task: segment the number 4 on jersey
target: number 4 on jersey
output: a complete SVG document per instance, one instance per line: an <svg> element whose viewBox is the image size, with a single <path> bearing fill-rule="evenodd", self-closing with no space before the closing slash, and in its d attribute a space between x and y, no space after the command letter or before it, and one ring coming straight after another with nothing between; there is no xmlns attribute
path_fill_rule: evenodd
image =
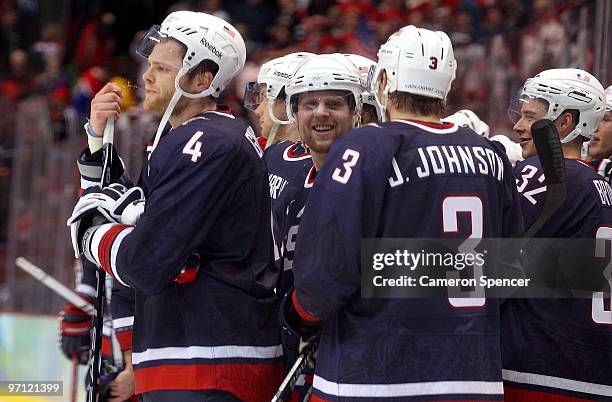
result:
<svg viewBox="0 0 612 402"><path fill-rule="evenodd" d="M184 154L191 155L191 162L197 162L202 155L201 150L203 144L199 140L203 133L202 131L197 131L190 139L183 148L182 153Z"/></svg>

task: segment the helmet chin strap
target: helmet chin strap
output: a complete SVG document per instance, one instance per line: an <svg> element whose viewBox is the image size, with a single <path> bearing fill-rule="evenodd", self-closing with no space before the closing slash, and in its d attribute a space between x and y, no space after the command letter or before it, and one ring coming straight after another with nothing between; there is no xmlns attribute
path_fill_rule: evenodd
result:
<svg viewBox="0 0 612 402"><path fill-rule="evenodd" d="M291 121L287 120L282 120L278 119L274 114L273 109L274 100L268 99L268 113L270 117L275 124L276 125L286 125L291 124Z"/></svg>
<svg viewBox="0 0 612 402"><path fill-rule="evenodd" d="M266 143L266 148L271 145L272 145L276 137L278 129L279 129L280 125L286 125L291 124L291 121L286 121L280 120L274 116L273 107L274 100L268 99L268 112L269 116L274 123L268 135Z"/></svg>
<svg viewBox="0 0 612 402"><path fill-rule="evenodd" d="M185 92L180 86L179 82L181 77L189 71L190 67L184 65L178 72L175 78L175 92L168 104L159 124L151 150L148 154L148 160L150 160L152 155L158 144L162 133L172 114L176 105L182 96L190 98L199 98L211 95L214 91L211 85L205 90L197 94Z"/></svg>
<svg viewBox="0 0 612 402"><path fill-rule="evenodd" d="M180 99L182 95L181 91L175 91L175 92L168 105L162 117L157 130L151 150L148 155L148 160L150 160L153 153L158 144L161 137L162 132L166 125L176 105Z"/></svg>
<svg viewBox="0 0 612 402"><path fill-rule="evenodd" d="M581 136L581 130L578 128L576 128L569 133L562 139L560 139L561 144L565 144L573 140L579 136L580 134Z"/></svg>

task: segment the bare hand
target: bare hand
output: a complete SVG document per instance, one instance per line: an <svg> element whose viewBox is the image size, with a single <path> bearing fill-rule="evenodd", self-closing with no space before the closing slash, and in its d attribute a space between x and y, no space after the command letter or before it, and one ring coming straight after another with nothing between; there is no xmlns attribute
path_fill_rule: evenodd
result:
<svg viewBox="0 0 612 402"><path fill-rule="evenodd" d="M107 119L118 120L121 111L120 102L123 95L119 86L111 82L109 82L95 95L91 103L90 116L90 125L94 132L100 136L102 136Z"/></svg>
<svg viewBox="0 0 612 402"><path fill-rule="evenodd" d="M131 368L127 368L120 372L117 376L110 384L110 393L111 397L106 401L111 402L123 402L127 400L134 394L135 388L134 374Z"/></svg>

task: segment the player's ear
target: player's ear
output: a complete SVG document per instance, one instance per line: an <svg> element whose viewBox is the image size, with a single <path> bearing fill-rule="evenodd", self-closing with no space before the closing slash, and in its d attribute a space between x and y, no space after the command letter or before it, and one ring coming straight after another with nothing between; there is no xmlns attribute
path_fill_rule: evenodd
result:
<svg viewBox="0 0 612 402"><path fill-rule="evenodd" d="M559 133L567 133L571 132L574 128L576 123L573 115L570 111L564 111L556 120L557 129Z"/></svg>
<svg viewBox="0 0 612 402"><path fill-rule="evenodd" d="M214 77L214 76L211 72L207 71L203 71L198 73L195 77L194 82L196 90L196 92L201 92L205 90L210 87L211 84Z"/></svg>

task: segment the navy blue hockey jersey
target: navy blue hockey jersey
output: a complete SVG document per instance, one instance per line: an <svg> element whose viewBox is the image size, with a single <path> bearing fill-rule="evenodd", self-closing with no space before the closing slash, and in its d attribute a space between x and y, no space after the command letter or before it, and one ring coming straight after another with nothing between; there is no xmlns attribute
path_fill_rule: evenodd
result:
<svg viewBox="0 0 612 402"><path fill-rule="evenodd" d="M264 159L267 165L269 180L272 216L272 226L277 260L282 258L284 237L283 231L286 226L287 209L289 205L302 190L305 178L313 165L311 156L306 147L300 142L285 141L273 145L267 148L264 153ZM291 260L281 263L285 269L290 269Z"/></svg>
<svg viewBox="0 0 612 402"><path fill-rule="evenodd" d="M510 299L505 302L502 311L502 347L506 401L547 401L612 400L612 314L609 297L602 294L594 294L592 298L560 299ZM535 237L550 238L599 238L612 239L612 188L587 163L579 160L565 159L567 178L567 198L554 215L548 220ZM539 159L535 155L519 163L514 170L526 227L532 224L540 215L546 192L543 173ZM528 244L526 250L528 256L536 246ZM583 272L592 266L575 267Z"/></svg>
<svg viewBox="0 0 612 402"><path fill-rule="evenodd" d="M504 153L493 144L470 130L450 124L437 125L401 120L380 124L370 125L350 131L335 141L313 187L301 222L294 262L295 291L292 298L297 311L304 319L323 322L314 380L314 394L311 400L320 401L441 400L502 399L501 355L499 343L499 314L496 300L479 300L470 308L453 307L448 299L361 299L361 238L378 238L499 237L516 236L522 232L522 221L511 167Z"/></svg>
<svg viewBox="0 0 612 402"><path fill-rule="evenodd" d="M272 246L269 215L260 213L270 208L267 172L252 129L229 114L209 111L176 128L163 137L145 169L141 183L147 199L145 210L136 226L109 224L100 228L98 255L101 267L121 282L135 288L133 359L137 393L170 389L216 389L228 391L243 400L265 401L270 399L282 379L282 355L277 318L277 299L273 290L277 283L278 273L272 265ZM187 267L193 275L183 275Z"/></svg>

